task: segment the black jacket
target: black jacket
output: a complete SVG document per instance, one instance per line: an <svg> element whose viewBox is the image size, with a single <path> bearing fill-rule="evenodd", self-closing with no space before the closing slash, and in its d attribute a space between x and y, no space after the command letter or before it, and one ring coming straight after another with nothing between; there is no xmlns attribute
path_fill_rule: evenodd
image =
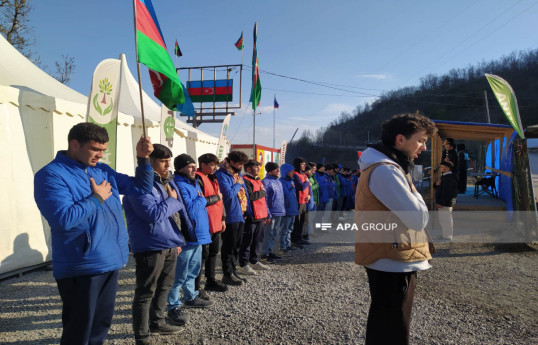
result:
<svg viewBox="0 0 538 345"><path fill-rule="evenodd" d="M456 202L458 192L457 187L457 181L454 174L446 174L441 177L441 182L439 186L434 183L434 187L436 190L435 197L436 203L442 206L447 207L452 207Z"/></svg>

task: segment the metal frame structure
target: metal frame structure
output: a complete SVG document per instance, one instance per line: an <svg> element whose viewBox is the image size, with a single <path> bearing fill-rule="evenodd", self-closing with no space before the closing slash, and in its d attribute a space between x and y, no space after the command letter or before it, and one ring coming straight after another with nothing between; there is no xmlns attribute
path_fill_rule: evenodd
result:
<svg viewBox="0 0 538 345"><path fill-rule="evenodd" d="M186 123L191 123L195 129L202 123L222 123L227 114L234 116L236 112L231 112L232 109L241 109L242 95L242 78L243 64L233 64L231 65L202 66L194 67L190 67L176 68L176 72L183 70L188 70L188 81L191 81L192 70L200 70L200 80L204 82L204 70L213 70L213 79L205 79L208 80L217 80L217 69L226 68L226 79L230 79L230 73L234 68L239 67L240 76L239 87L239 106L230 106L228 101L225 102L225 106L217 106L217 102L213 100L213 105L205 108L202 101L195 103L199 103L199 107L195 107L195 112L194 117L189 117ZM188 116L186 115L180 114L180 116Z"/></svg>

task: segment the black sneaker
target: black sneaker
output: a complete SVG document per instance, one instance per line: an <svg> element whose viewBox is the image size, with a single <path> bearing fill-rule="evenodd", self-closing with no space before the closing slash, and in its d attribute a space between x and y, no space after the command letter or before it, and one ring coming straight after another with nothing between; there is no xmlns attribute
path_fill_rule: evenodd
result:
<svg viewBox="0 0 538 345"><path fill-rule="evenodd" d="M180 307L178 307L168 311L167 316L170 322L175 325L178 326L183 326L188 322L189 318L184 312L183 314L183 309Z"/></svg>
<svg viewBox="0 0 538 345"><path fill-rule="evenodd" d="M201 289L200 288L198 297L202 299L207 301L211 300L211 298L209 294L203 289Z"/></svg>
<svg viewBox="0 0 538 345"><path fill-rule="evenodd" d="M146 338L136 339L135 340L135 344L138 345L153 345L154 343L152 342L150 337L144 337Z"/></svg>
<svg viewBox="0 0 538 345"><path fill-rule="evenodd" d="M294 247L298 249L302 249L304 248L303 245L302 245L298 242L294 243L293 242L291 247Z"/></svg>
<svg viewBox="0 0 538 345"><path fill-rule="evenodd" d="M264 254L264 255L261 256L262 261L263 260L267 260L269 256Z"/></svg>
<svg viewBox="0 0 538 345"><path fill-rule="evenodd" d="M194 300L190 301L185 301L184 304L185 308L205 308L211 306L215 302L211 301L205 300L197 296Z"/></svg>
<svg viewBox="0 0 538 345"><path fill-rule="evenodd" d="M206 284L204 289L208 291L224 292L228 289L226 285L218 281L214 280L207 280Z"/></svg>
<svg viewBox="0 0 538 345"><path fill-rule="evenodd" d="M247 283L248 280L243 275L239 274L235 271L233 272L233 276L238 279L242 281L243 283Z"/></svg>
<svg viewBox="0 0 538 345"><path fill-rule="evenodd" d="M270 258L276 261L277 260L282 260L282 257L275 255L277 254L271 253L267 256Z"/></svg>
<svg viewBox="0 0 538 345"><path fill-rule="evenodd" d="M171 325L165 322L164 322L157 326L150 326L150 333L152 334L167 335L176 334L181 332L185 330L185 328L181 326Z"/></svg>
<svg viewBox="0 0 538 345"><path fill-rule="evenodd" d="M303 240L305 239L301 240L298 242L298 244L303 245L308 245L311 243L307 240Z"/></svg>
<svg viewBox="0 0 538 345"><path fill-rule="evenodd" d="M268 257L264 260L268 263L275 263L276 260L273 258L269 256L266 256Z"/></svg>
<svg viewBox="0 0 538 345"><path fill-rule="evenodd" d="M233 275L224 275L221 282L227 285L240 286L244 282Z"/></svg>

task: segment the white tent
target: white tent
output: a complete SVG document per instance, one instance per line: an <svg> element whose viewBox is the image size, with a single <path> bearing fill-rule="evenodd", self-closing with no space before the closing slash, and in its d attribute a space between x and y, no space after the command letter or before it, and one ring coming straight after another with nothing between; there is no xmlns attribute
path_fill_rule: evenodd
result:
<svg viewBox="0 0 538 345"><path fill-rule="evenodd" d="M41 168L53 159L57 151L67 149L67 135L71 127L77 123L85 121L87 109L87 97L62 84L35 66L0 36L0 49L2 56L0 63L0 144L5 150L0 177L2 188L0 195L0 278L41 264L51 260L50 229L46 221L41 216L33 198L33 176ZM118 139L117 160L117 171L134 175L135 161L134 147L142 133L138 87L136 80L127 69L128 74L123 72L120 98L117 133ZM204 153L217 151L218 139L176 119L173 154L187 153L195 158ZM159 142L160 130L160 107L144 92L144 106L148 134L154 142Z"/></svg>

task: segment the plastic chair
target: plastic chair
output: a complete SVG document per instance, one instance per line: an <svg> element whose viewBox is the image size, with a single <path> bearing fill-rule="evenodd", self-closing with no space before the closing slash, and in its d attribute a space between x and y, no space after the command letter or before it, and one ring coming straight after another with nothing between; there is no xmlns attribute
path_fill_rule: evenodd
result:
<svg viewBox="0 0 538 345"><path fill-rule="evenodd" d="M495 183L496 175L493 175L495 176L480 179L476 182L475 183L475 190L474 195L477 199L480 193L479 192L480 187L482 187L482 190L490 194L495 198L497 198L497 192Z"/></svg>

